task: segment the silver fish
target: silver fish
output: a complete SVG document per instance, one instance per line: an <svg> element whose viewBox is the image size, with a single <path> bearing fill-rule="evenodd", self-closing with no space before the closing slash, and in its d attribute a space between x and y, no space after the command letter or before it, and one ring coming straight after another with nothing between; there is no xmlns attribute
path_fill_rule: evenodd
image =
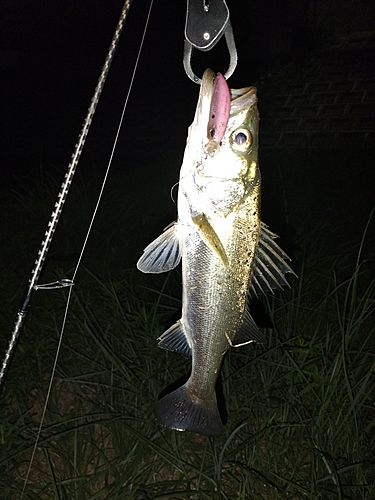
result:
<svg viewBox="0 0 375 500"><path fill-rule="evenodd" d="M178 198L178 219L147 247L136 265L144 273L160 273L174 269L182 259L183 294L181 319L158 338L160 346L192 358L192 369L188 381L181 387L159 400L157 410L160 424L171 429L196 432L205 435L216 435L222 432L223 426L217 405L215 386L223 358L229 347L260 341L262 336L247 308L248 296L287 285L285 274L293 272L287 263L288 257L274 241L276 236L260 221L260 173L258 163L258 116L256 89L251 87L230 91L224 78L207 69L203 76L194 120L190 127L180 176Z"/></svg>

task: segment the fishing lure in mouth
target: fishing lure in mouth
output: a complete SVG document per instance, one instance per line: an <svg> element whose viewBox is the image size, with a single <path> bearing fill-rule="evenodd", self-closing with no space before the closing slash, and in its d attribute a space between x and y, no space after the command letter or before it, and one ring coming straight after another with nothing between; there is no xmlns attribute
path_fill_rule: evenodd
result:
<svg viewBox="0 0 375 500"><path fill-rule="evenodd" d="M218 147L225 134L229 118L230 110L231 96L230 91L225 79L221 73L218 73L215 78L213 92L209 114L209 117L207 129L207 134L209 139L209 143L205 149L210 153Z"/></svg>

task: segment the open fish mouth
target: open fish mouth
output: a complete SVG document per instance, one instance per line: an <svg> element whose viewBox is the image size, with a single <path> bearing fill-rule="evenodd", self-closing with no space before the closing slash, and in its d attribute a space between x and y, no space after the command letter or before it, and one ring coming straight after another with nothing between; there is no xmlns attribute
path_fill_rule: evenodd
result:
<svg viewBox="0 0 375 500"><path fill-rule="evenodd" d="M236 113L242 109L247 109L257 104L257 90L255 86L251 86L238 89L231 89L231 115Z"/></svg>
<svg viewBox="0 0 375 500"><path fill-rule="evenodd" d="M203 135L204 151L212 157L218 149L223 138L229 121L231 104L231 93L227 83L223 75L219 73L215 75L216 74L208 68L204 73L202 80L199 100L202 107L201 121L202 120L201 130Z"/></svg>
<svg viewBox="0 0 375 500"><path fill-rule="evenodd" d="M256 104L257 100L255 87L247 87L239 89L229 89L228 85L223 75L220 73L215 74L211 69L206 69L202 78L198 105L197 110L201 110L196 118L203 137L204 151L212 157L219 148L222 140L225 134L230 116L239 110L248 108Z"/></svg>

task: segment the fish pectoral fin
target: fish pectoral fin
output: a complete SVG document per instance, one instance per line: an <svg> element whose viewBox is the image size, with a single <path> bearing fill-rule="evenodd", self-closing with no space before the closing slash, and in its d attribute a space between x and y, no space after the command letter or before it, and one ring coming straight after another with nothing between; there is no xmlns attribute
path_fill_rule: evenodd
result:
<svg viewBox="0 0 375 500"><path fill-rule="evenodd" d="M258 292L264 293L271 292L284 286L290 286L285 277L288 272L296 276L296 275L287 262L291 260L284 251L274 241L277 235L270 231L264 223L261 223L261 230L259 242L255 257L255 261L250 290L250 297L258 297Z"/></svg>
<svg viewBox="0 0 375 500"><path fill-rule="evenodd" d="M170 227L169 225L162 234L146 247L143 254L137 263L137 268L144 273L162 273L174 269L179 263L181 259L181 254L180 245L178 237L178 223L173 223Z"/></svg>
<svg viewBox="0 0 375 500"><path fill-rule="evenodd" d="M192 216L192 222L196 225L198 229L202 239L206 245L222 262L226 267L228 264L228 258L224 247L219 237L210 223L205 214L204 213Z"/></svg>
<svg viewBox="0 0 375 500"><path fill-rule="evenodd" d="M264 336L256 324L250 313L248 309L246 308L242 324L240 327L233 340L233 342L228 341L232 347L241 347L248 344L253 343L264 343Z"/></svg>
<svg viewBox="0 0 375 500"><path fill-rule="evenodd" d="M187 338L183 324L181 319L179 320L162 334L158 339L159 343L158 342L159 347L175 352L179 353L188 358L192 357L191 356L191 349L189 344Z"/></svg>

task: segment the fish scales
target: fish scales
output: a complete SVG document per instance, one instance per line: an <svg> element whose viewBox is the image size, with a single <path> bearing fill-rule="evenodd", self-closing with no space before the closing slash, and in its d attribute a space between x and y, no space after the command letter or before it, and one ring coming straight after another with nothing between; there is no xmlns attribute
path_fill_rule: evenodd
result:
<svg viewBox="0 0 375 500"><path fill-rule="evenodd" d="M142 272L157 273L173 270L182 259L182 276L183 286L181 319L159 337L159 346L192 358L192 369L188 381L181 387L160 399L157 406L158 418L161 425L180 431L188 430L205 435L216 435L222 432L223 426L217 405L215 387L225 353L237 341L241 345L261 340L262 336L248 310L248 296L287 285L284 275L293 272L287 262L288 258L273 240L276 236L260 220L260 174L258 162L258 117L256 89L251 87L230 91L223 76L206 69L203 76L195 116L189 130L180 176L178 200L178 220L147 247L136 265Z"/></svg>
<svg viewBox="0 0 375 500"><path fill-rule="evenodd" d="M212 252L200 238L198 231L187 227L185 239L186 257L182 259L183 272L185 286L184 291L182 320L187 334L194 345L192 376L188 385L195 394L202 399L209 396L213 397L216 376L220 367L223 355L229 347L227 336L232 340L242 322L248 290L251 271L257 241L253 235L259 233L259 214L256 200L248 198L237 215L233 227L238 228L226 237L226 242L223 234L217 232L224 245L229 260L227 268L217 259L212 259Z"/></svg>

